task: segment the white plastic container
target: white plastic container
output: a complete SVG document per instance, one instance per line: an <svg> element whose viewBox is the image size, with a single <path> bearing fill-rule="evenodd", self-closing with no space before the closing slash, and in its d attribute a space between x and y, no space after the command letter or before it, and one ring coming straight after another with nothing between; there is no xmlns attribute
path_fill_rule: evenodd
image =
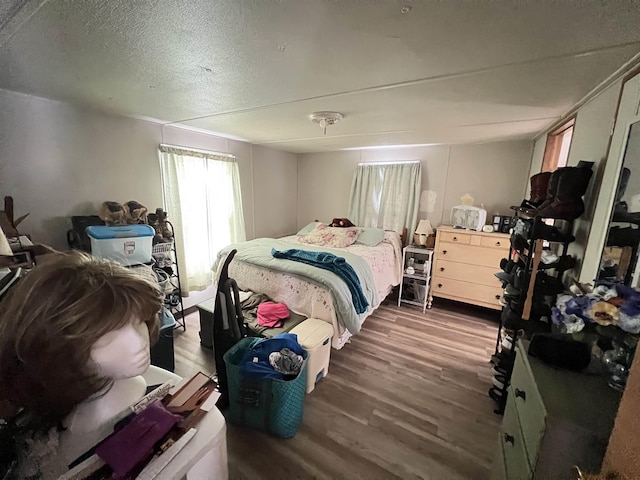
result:
<svg viewBox="0 0 640 480"><path fill-rule="evenodd" d="M330 360L331 340L333 336L333 328L330 323L317 319L309 318L292 329L289 333L296 334L300 345L308 352L307 367L307 379L306 394L313 391L317 382L328 374L328 369Z"/></svg>
<svg viewBox="0 0 640 480"><path fill-rule="evenodd" d="M91 245L92 255L96 257L115 261L123 265L128 266L152 262L152 240L155 233L154 229L148 225L129 225L127 226L91 226L87 227L86 232L90 239Z"/></svg>

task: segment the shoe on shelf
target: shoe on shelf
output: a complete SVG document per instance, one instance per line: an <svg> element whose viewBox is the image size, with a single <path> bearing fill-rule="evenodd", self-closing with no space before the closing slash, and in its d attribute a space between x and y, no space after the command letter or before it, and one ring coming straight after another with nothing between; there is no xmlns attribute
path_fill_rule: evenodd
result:
<svg viewBox="0 0 640 480"><path fill-rule="evenodd" d="M512 331L517 331L522 328L521 309L520 312L512 308L511 303L503 309L501 316L502 325L504 329Z"/></svg>
<svg viewBox="0 0 640 480"><path fill-rule="evenodd" d="M556 254L557 261L550 263L544 263L544 258L541 262L539 268L542 270L552 269L556 269L562 272L574 268L576 264L576 258L570 255L565 255L558 258Z"/></svg>
<svg viewBox="0 0 640 480"><path fill-rule="evenodd" d="M494 376L497 375L502 375L506 376L508 372L505 368L498 366L500 365L495 365L492 369L492 373Z"/></svg>
<svg viewBox="0 0 640 480"><path fill-rule="evenodd" d="M503 271L495 273L494 272L494 276L496 276L502 283L502 287L504 288L509 284L513 284L514 280L514 275Z"/></svg>
<svg viewBox="0 0 640 480"><path fill-rule="evenodd" d="M560 257L553 252L549 250L543 250L541 254L541 262L542 264L547 265L552 264L558 261Z"/></svg>
<svg viewBox="0 0 640 480"><path fill-rule="evenodd" d="M488 393L491 398L496 401L496 402L501 404L503 401L503 397L507 394L500 389L499 389L494 386L494 387L490 388Z"/></svg>
<svg viewBox="0 0 640 480"><path fill-rule="evenodd" d="M544 296L545 295L556 295L562 293L565 289L564 285L560 279L548 275L544 272L538 272L536 277L535 294Z"/></svg>
<svg viewBox="0 0 640 480"><path fill-rule="evenodd" d="M495 375L492 379L493 386L500 390L504 390L506 388L507 384L506 376L501 374L497 374L499 375Z"/></svg>
<svg viewBox="0 0 640 480"><path fill-rule="evenodd" d="M529 243L524 237L519 234L515 233L511 235L511 248L516 251L521 252L529 249Z"/></svg>
<svg viewBox="0 0 640 480"><path fill-rule="evenodd" d="M553 242L570 243L575 241L575 237L569 233L564 233L556 227L542 223L538 227L536 232L538 238Z"/></svg>
<svg viewBox="0 0 640 480"><path fill-rule="evenodd" d="M586 161L584 166L570 167L565 167L557 169L553 174L549 183L550 187L557 173L557 182L556 191L552 201L547 204L549 197L545 201L536 211L536 215L545 218L552 218L570 220L580 217L584 211L584 203L582 198L586 192L593 172L591 167Z"/></svg>
<svg viewBox="0 0 640 480"><path fill-rule="evenodd" d="M519 299L522 291L514 286L515 285L507 284L504 290L504 297L508 300L515 299Z"/></svg>

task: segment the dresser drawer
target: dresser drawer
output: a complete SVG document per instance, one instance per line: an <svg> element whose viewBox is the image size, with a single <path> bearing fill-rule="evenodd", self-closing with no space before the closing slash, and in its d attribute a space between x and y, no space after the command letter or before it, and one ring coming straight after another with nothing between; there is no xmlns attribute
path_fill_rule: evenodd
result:
<svg viewBox="0 0 640 480"><path fill-rule="evenodd" d="M500 307L499 300L501 298L503 291L501 287L495 287L477 284L464 281L451 279L440 276L439 272L433 275L431 283L431 288L432 294L436 296L440 293L447 297L451 296L463 299L467 299L473 303L476 302L491 304Z"/></svg>
<svg viewBox="0 0 640 480"><path fill-rule="evenodd" d="M489 248L477 246L455 244L451 243L443 243L439 243L437 251L435 252L436 260L445 260L463 263L473 265L478 265L496 268L496 272L500 270L500 260L508 254L508 249L501 250L496 248Z"/></svg>
<svg viewBox="0 0 640 480"><path fill-rule="evenodd" d="M511 480L526 480L532 478L532 472L529 463L519 420L513 398L510 394L508 397L500 432L503 452L505 461L505 466L507 478Z"/></svg>
<svg viewBox="0 0 640 480"><path fill-rule="evenodd" d="M509 250L505 250L510 247L510 242L508 238L501 237L497 236L495 237L487 236L483 236L480 240L480 246L491 248L495 248L500 249L506 253Z"/></svg>
<svg viewBox="0 0 640 480"><path fill-rule="evenodd" d="M499 433L498 438L496 454L493 461L490 478L492 480L508 480L506 469L504 453L503 444L503 438L502 433Z"/></svg>
<svg viewBox="0 0 640 480"><path fill-rule="evenodd" d="M501 287L501 282L494 274L499 270L494 267L489 267L477 265L472 265L445 260L438 260L435 264L435 268L432 274L443 278L456 279L472 283L480 284L495 287Z"/></svg>
<svg viewBox="0 0 640 480"><path fill-rule="evenodd" d="M471 239L471 235L467 234L464 230L460 232L462 233L444 232L438 234L441 242L455 243L462 244L470 244Z"/></svg>
<svg viewBox="0 0 640 480"><path fill-rule="evenodd" d="M542 439L545 432L545 425L546 411L530 369L525 359L526 353L519 347L517 353L513 372L509 389L509 399L513 399L522 428L523 435L531 465L536 465Z"/></svg>

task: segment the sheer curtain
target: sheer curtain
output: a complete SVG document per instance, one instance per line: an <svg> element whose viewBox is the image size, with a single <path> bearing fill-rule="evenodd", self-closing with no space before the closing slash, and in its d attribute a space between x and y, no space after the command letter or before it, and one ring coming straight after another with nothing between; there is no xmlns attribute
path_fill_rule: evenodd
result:
<svg viewBox="0 0 640 480"><path fill-rule="evenodd" d="M419 208L421 181L421 162L403 162L405 163L360 164L357 168L353 178L350 197L349 212L349 219L360 226L389 229L401 232L405 226L411 233L415 229Z"/></svg>
<svg viewBox="0 0 640 480"><path fill-rule="evenodd" d="M212 269L217 252L226 246L246 239L242 206L238 164L233 156L191 150L160 145L160 158L164 201L169 219L174 225L182 292L203 290L214 283L214 273Z"/></svg>

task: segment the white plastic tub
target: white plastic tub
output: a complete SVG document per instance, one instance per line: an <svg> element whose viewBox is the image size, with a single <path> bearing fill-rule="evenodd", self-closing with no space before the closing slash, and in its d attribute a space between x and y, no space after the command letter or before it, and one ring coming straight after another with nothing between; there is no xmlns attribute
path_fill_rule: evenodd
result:
<svg viewBox="0 0 640 480"><path fill-rule="evenodd" d="M91 243L91 254L96 257L115 261L123 265L128 266L152 262L152 241L155 231L150 225L130 225L128 226L91 226L87 227L86 231Z"/></svg>

